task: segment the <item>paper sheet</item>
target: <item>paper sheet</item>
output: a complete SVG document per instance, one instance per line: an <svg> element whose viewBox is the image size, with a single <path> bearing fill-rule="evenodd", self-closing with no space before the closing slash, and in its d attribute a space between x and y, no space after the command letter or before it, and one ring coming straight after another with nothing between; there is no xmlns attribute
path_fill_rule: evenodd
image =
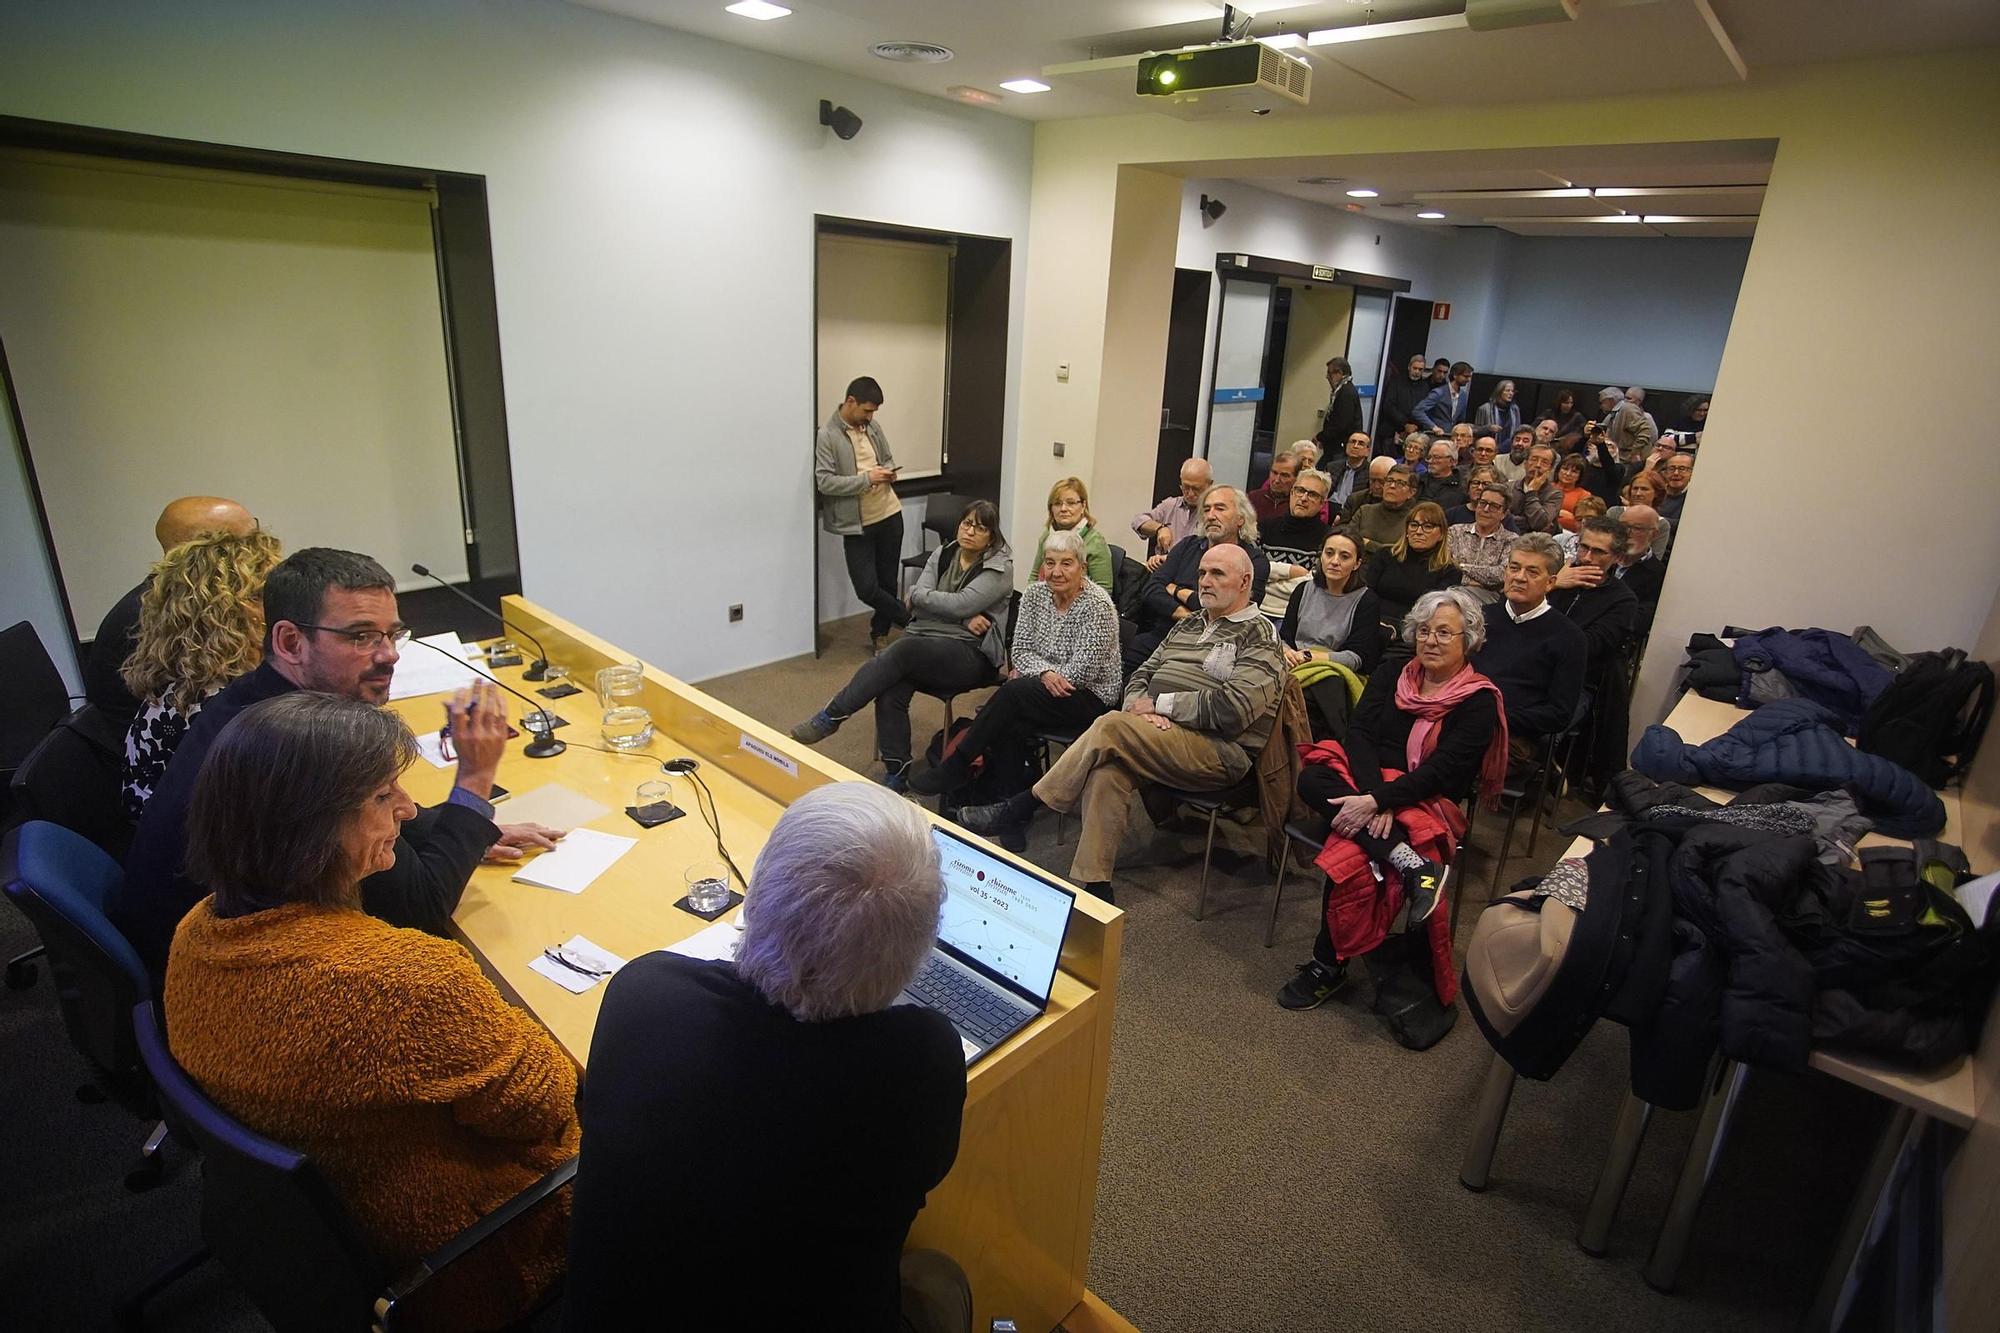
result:
<svg viewBox="0 0 2000 1333"><path fill-rule="evenodd" d="M575 828L611 813L609 809L573 789L558 783L549 783L512 797L497 809L496 821L506 823L535 823L566 830Z"/></svg>
<svg viewBox="0 0 2000 1333"><path fill-rule="evenodd" d="M729 961L733 960L742 934L739 911L732 917L726 917L669 947L664 951L692 958Z"/></svg>
<svg viewBox="0 0 2000 1333"><path fill-rule="evenodd" d="M578 894L635 845L637 840L585 829L574 829L551 851L542 852L529 859L512 877L514 881Z"/></svg>
<svg viewBox="0 0 2000 1333"><path fill-rule="evenodd" d="M477 656L478 648L462 644L455 632L446 631L403 646L395 668L389 696L392 701L451 691L479 682L483 677L464 664L468 653Z"/></svg>
<svg viewBox="0 0 2000 1333"><path fill-rule="evenodd" d="M451 767L454 761L446 759L442 752L442 740L440 732L434 731L415 738L417 747L423 758L435 767L444 768Z"/></svg>
<svg viewBox="0 0 2000 1333"><path fill-rule="evenodd" d="M559 951L573 961L587 968L606 971L607 977L592 977L540 954L529 961L530 968L571 992L580 994L593 987L623 966L627 961L593 944L581 935L576 935L559 947Z"/></svg>

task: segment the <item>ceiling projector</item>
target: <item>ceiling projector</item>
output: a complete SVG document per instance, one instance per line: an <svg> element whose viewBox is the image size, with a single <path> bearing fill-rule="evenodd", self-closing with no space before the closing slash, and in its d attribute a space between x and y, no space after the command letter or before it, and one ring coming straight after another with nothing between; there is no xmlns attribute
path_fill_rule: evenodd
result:
<svg viewBox="0 0 2000 1333"><path fill-rule="evenodd" d="M1201 105L1204 110L1269 110L1279 98L1304 107L1310 100L1311 65L1255 40L1212 44L1143 57L1137 63L1137 95L1165 99L1176 105Z"/></svg>

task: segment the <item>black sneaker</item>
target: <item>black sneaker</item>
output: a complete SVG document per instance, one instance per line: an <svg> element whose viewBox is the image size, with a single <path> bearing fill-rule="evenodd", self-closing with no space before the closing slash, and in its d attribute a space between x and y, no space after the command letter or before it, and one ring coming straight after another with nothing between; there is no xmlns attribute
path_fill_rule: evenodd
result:
<svg viewBox="0 0 2000 1333"><path fill-rule="evenodd" d="M1348 981L1345 963L1330 968L1315 958L1298 966L1295 976L1282 987L1277 996L1277 1002L1283 1007L1294 1010L1306 1010L1318 1007L1340 991Z"/></svg>
<svg viewBox="0 0 2000 1333"><path fill-rule="evenodd" d="M1027 822L1036 807L1032 801L1022 801L1019 797L989 804L961 806L956 822L969 831L983 835L990 835L1019 828Z"/></svg>
<svg viewBox="0 0 2000 1333"><path fill-rule="evenodd" d="M1428 861L1416 869L1404 872L1404 881L1409 903L1408 925L1413 927L1427 920L1435 911L1441 901L1448 871L1440 862Z"/></svg>
<svg viewBox="0 0 2000 1333"><path fill-rule="evenodd" d="M942 762L915 773L910 778L910 790L921 795L940 795L968 784L972 776L970 765L955 753Z"/></svg>

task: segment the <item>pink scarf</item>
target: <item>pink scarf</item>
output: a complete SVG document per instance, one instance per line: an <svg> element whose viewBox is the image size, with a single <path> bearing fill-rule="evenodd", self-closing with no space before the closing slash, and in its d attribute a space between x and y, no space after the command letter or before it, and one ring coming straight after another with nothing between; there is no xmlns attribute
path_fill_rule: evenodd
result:
<svg viewBox="0 0 2000 1333"><path fill-rule="evenodd" d="M1456 706L1483 689L1494 692L1499 720L1481 762L1477 792L1488 806L1497 801L1507 774L1509 742L1504 702L1496 685L1468 664L1429 696L1418 692L1423 679L1421 664L1413 657L1398 675L1395 693L1395 707L1416 718L1409 733L1405 756L1408 769L1415 770L1435 749L1441 723Z"/></svg>

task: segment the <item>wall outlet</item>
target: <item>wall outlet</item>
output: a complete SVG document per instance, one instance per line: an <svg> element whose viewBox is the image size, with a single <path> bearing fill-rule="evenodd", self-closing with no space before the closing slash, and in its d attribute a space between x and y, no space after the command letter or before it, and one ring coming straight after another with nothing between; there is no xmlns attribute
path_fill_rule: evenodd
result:
<svg viewBox="0 0 2000 1333"><path fill-rule="evenodd" d="M1059 382L1068 382L1070 378L1070 363L1059 363L1057 367L1056 377Z"/></svg>
<svg viewBox="0 0 2000 1333"><path fill-rule="evenodd" d="M1053 444L1053 453L1054 457L1061 458L1065 456L1065 443L1058 441Z"/></svg>
<svg viewBox="0 0 2000 1333"><path fill-rule="evenodd" d="M728 622L737 623L742 621L744 617L744 608L742 604L731 604L728 609Z"/></svg>

